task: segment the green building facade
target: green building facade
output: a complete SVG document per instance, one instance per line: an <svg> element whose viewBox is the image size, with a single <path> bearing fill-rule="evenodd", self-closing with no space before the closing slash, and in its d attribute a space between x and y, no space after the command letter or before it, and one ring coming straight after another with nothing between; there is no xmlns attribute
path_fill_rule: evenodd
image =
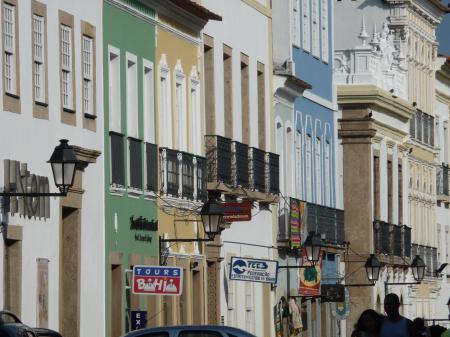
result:
<svg viewBox="0 0 450 337"><path fill-rule="evenodd" d="M150 299L144 296L133 295L130 288L131 272L132 266L140 264L153 265L158 264L158 226L156 201L158 156L155 140L155 110L153 97L155 40L154 10L132 0L117 1L110 0L103 3L103 38L105 141L105 205L106 311L106 336L117 337L130 330L130 310L148 310L151 306Z"/></svg>

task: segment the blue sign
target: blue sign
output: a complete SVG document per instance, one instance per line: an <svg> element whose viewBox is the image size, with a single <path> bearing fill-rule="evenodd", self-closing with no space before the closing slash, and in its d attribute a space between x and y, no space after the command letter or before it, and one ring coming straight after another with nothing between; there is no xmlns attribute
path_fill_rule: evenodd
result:
<svg viewBox="0 0 450 337"><path fill-rule="evenodd" d="M131 311L131 330L136 330L141 329L146 327L147 323L147 311Z"/></svg>
<svg viewBox="0 0 450 337"><path fill-rule="evenodd" d="M277 280L277 274L278 262L276 261L250 258L232 257L230 264L230 280L237 280L254 282L271 283L276 284Z"/></svg>

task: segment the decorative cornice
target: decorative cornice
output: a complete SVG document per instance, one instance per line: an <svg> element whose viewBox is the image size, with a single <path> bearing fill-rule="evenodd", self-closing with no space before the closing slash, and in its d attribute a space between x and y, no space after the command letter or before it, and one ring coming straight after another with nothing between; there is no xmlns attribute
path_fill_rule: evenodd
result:
<svg viewBox="0 0 450 337"><path fill-rule="evenodd" d="M388 92L374 85L337 85L338 104L345 107L362 107L367 108L367 107L376 109L394 116L404 122L407 122L414 114L414 109L407 101L400 98L395 98Z"/></svg>
<svg viewBox="0 0 450 337"><path fill-rule="evenodd" d="M450 95L443 92L439 90L436 90L436 99L441 102L445 104L450 105Z"/></svg>

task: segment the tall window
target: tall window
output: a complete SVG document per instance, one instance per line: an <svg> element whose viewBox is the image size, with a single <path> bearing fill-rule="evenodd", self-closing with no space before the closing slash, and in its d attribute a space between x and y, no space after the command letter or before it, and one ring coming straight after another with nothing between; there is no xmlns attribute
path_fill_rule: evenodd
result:
<svg viewBox="0 0 450 337"><path fill-rule="evenodd" d="M388 201L387 199L388 204L387 208L388 214L388 222L392 224L393 222L393 168L392 161L388 160L387 164L387 168L388 192Z"/></svg>
<svg viewBox="0 0 450 337"><path fill-rule="evenodd" d="M133 137L137 140L139 138L138 127L138 101L137 68L137 58L133 55L127 55L127 61L126 84L127 88L126 93L127 91L127 126L128 136Z"/></svg>
<svg viewBox="0 0 450 337"><path fill-rule="evenodd" d="M156 143L155 138L155 123L154 100L154 81L153 64L147 60L143 60L143 99L144 121L144 137L145 141L154 144Z"/></svg>
<svg viewBox="0 0 450 337"><path fill-rule="evenodd" d="M292 196L294 191L293 184L294 184L293 179L293 150L294 143L293 136L293 132L291 127L287 127L286 130L286 185L287 189L286 191L287 195Z"/></svg>
<svg viewBox="0 0 450 337"><path fill-rule="evenodd" d="M292 32L292 43L296 46L300 47L300 0L292 0L292 22L291 26Z"/></svg>
<svg viewBox="0 0 450 337"><path fill-rule="evenodd" d="M308 201L312 201L312 188L313 184L312 177L313 179L312 164L312 142L311 135L307 133L306 140L306 159L305 157L306 163L306 181L307 187L306 192L307 192L306 196L306 200Z"/></svg>
<svg viewBox="0 0 450 337"><path fill-rule="evenodd" d="M316 138L315 151L315 161L316 183L316 198L317 204L322 204L322 174L321 155L322 157L321 148L321 140L318 138Z"/></svg>
<svg viewBox="0 0 450 337"><path fill-rule="evenodd" d="M251 131L250 124L250 112L249 89L249 59L247 55L241 53L241 103L242 125L242 142L246 144L250 144L250 135Z"/></svg>
<svg viewBox="0 0 450 337"><path fill-rule="evenodd" d="M303 26L302 33L302 48L306 51L310 51L311 47L310 41L310 0L301 0L302 2L302 28Z"/></svg>
<svg viewBox="0 0 450 337"><path fill-rule="evenodd" d="M93 81L93 39L87 36L82 36L82 48L83 88L83 112L86 114L94 114Z"/></svg>
<svg viewBox="0 0 450 337"><path fill-rule="evenodd" d="M41 102L45 102L45 67L44 63L45 29L45 24L44 17L33 14L33 50L34 72L34 97L35 101Z"/></svg>
<svg viewBox="0 0 450 337"><path fill-rule="evenodd" d="M401 161L401 159L399 159L398 170L398 224L402 224L403 222L403 167Z"/></svg>
<svg viewBox="0 0 450 337"><path fill-rule="evenodd" d="M296 194L298 198L302 199L303 191L303 176L302 155L302 148L303 144L302 139L302 134L298 131L300 130L296 130L295 144L296 148L295 163L296 161L296 180L297 192Z"/></svg>
<svg viewBox="0 0 450 337"><path fill-rule="evenodd" d="M204 46L204 77L205 113L205 117L206 121L205 125L206 129L206 134L215 134L215 106L214 73L214 39L210 36L203 34Z"/></svg>
<svg viewBox="0 0 450 337"><path fill-rule="evenodd" d="M331 207L331 170L330 149L330 145L329 141L325 141L324 157L325 179L325 205Z"/></svg>
<svg viewBox="0 0 450 337"><path fill-rule="evenodd" d="M176 76L175 91L175 104L177 123L177 148L182 151L187 151L187 129L186 106L185 79L183 73L177 72Z"/></svg>
<svg viewBox="0 0 450 337"><path fill-rule="evenodd" d="M443 138L444 136L443 144L444 142L443 146L444 158L443 158L445 163L448 163L449 161L449 138L448 125L448 121L445 121L443 124Z"/></svg>
<svg viewBox="0 0 450 337"><path fill-rule="evenodd" d="M319 20L320 16L319 9L319 0L311 0L312 2L312 54L316 57L320 57L320 37Z"/></svg>
<svg viewBox="0 0 450 337"><path fill-rule="evenodd" d="M170 87L170 78L169 69L166 63L165 58L161 60L159 68L159 96L161 118L161 122L162 130L166 130L162 134L162 146L165 147L172 148L172 113L170 108L171 104Z"/></svg>
<svg viewBox="0 0 450 337"><path fill-rule="evenodd" d="M258 100L258 128L259 148L265 151L266 147L266 122L265 89L265 77L264 64L257 62L257 78Z"/></svg>
<svg viewBox="0 0 450 337"><path fill-rule="evenodd" d="M377 155L373 157L373 179L374 185L373 190L374 196L373 194L374 202L374 218L377 220L381 219L380 218L380 159Z"/></svg>
<svg viewBox="0 0 450 337"><path fill-rule="evenodd" d="M328 63L329 59L329 43L328 14L328 0L321 0L321 49L322 59L323 61Z"/></svg>
<svg viewBox="0 0 450 337"><path fill-rule="evenodd" d="M224 131L225 137L229 138L233 138L233 103L232 84L232 50L228 45L223 45L223 66L224 70L223 74L224 96L224 116L225 122Z"/></svg>
<svg viewBox="0 0 450 337"><path fill-rule="evenodd" d="M199 90L200 83L196 76L191 78L190 91L190 103L191 125L191 144L193 153L199 155L201 154L201 132L202 132L201 128L200 105L200 88Z"/></svg>
<svg viewBox="0 0 450 337"><path fill-rule="evenodd" d="M109 107L110 131L121 133L121 103L120 80L120 51L112 47L109 47Z"/></svg>
<svg viewBox="0 0 450 337"><path fill-rule="evenodd" d="M4 55L4 80L5 90L7 93L16 94L17 90L16 81L16 59L15 42L16 38L15 33L15 7L5 3L3 3L3 33Z"/></svg>
<svg viewBox="0 0 450 337"><path fill-rule="evenodd" d="M72 76L72 28L65 25L61 25L61 61L62 75L61 79L62 95L62 104L63 108L73 109L73 99Z"/></svg>

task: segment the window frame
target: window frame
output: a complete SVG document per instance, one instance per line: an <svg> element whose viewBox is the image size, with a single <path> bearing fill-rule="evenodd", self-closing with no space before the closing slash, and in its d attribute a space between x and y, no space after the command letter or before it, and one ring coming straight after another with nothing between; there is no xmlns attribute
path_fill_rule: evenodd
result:
<svg viewBox="0 0 450 337"><path fill-rule="evenodd" d="M73 61L73 27L67 25L63 23L60 23L60 51L61 73L61 102L63 109L68 110L73 110L74 106L73 102L74 98L73 90L74 92L72 77L73 79L73 69L72 65ZM68 40L64 42L64 36L66 33ZM67 82L67 92L65 92L65 82ZM67 53L64 52L65 45L67 45ZM65 57L67 58L67 62L64 61ZM66 103L64 97L67 96Z"/></svg>
<svg viewBox="0 0 450 337"><path fill-rule="evenodd" d="M44 103L46 102L46 69L45 65L46 57L46 23L45 16L40 15L36 13L32 13L32 30L33 34L32 41L33 46L32 50L33 56L33 96L35 102ZM40 79L40 86L41 94L39 97L37 94L37 77L41 78ZM39 32L36 28L36 23L39 22L41 31ZM37 42L39 33L41 36L41 43ZM40 47L41 51L41 55L38 56L37 51ZM40 68L40 73L38 76L38 68Z"/></svg>
<svg viewBox="0 0 450 337"><path fill-rule="evenodd" d="M82 81L83 91L82 99L83 101L83 113L90 115L95 115L94 98L94 73L95 69L94 62L94 38L83 33L82 38L82 71L83 83ZM89 42L88 52L85 48L86 46L86 42ZM89 63L85 62L87 57L89 59ZM90 56L86 57L87 52ZM86 71L87 68L90 71ZM85 87L87 82L87 88Z"/></svg>
<svg viewBox="0 0 450 337"><path fill-rule="evenodd" d="M18 41L16 41L18 37L16 32L17 28L17 5L5 2L2 2L2 34L3 56L4 67L3 76L4 92L8 95L14 96L18 94L18 74L17 69L18 65L17 56L17 47ZM9 77L6 67L8 58L10 61L10 68ZM11 11L11 22L7 21L7 10ZM11 29L10 36L7 27L9 22L11 26L10 29ZM8 37L11 39L11 46L6 42Z"/></svg>
<svg viewBox="0 0 450 337"><path fill-rule="evenodd" d="M302 12L301 16L302 22L302 47L304 51L310 52L311 50L311 38L310 15L311 17L310 8L310 0L301 0L302 2Z"/></svg>
<svg viewBox="0 0 450 337"><path fill-rule="evenodd" d="M108 47L108 98L109 104L108 108L109 124L109 131L114 131L122 134L121 111L121 102L122 98L121 87L121 57L119 49L110 45ZM112 104L112 89L117 89L118 92L114 94L115 104ZM118 77L113 79L111 75L113 72L113 67L117 67L117 74L114 74ZM113 84L115 84L114 88L112 88ZM112 107L116 107L113 109Z"/></svg>

